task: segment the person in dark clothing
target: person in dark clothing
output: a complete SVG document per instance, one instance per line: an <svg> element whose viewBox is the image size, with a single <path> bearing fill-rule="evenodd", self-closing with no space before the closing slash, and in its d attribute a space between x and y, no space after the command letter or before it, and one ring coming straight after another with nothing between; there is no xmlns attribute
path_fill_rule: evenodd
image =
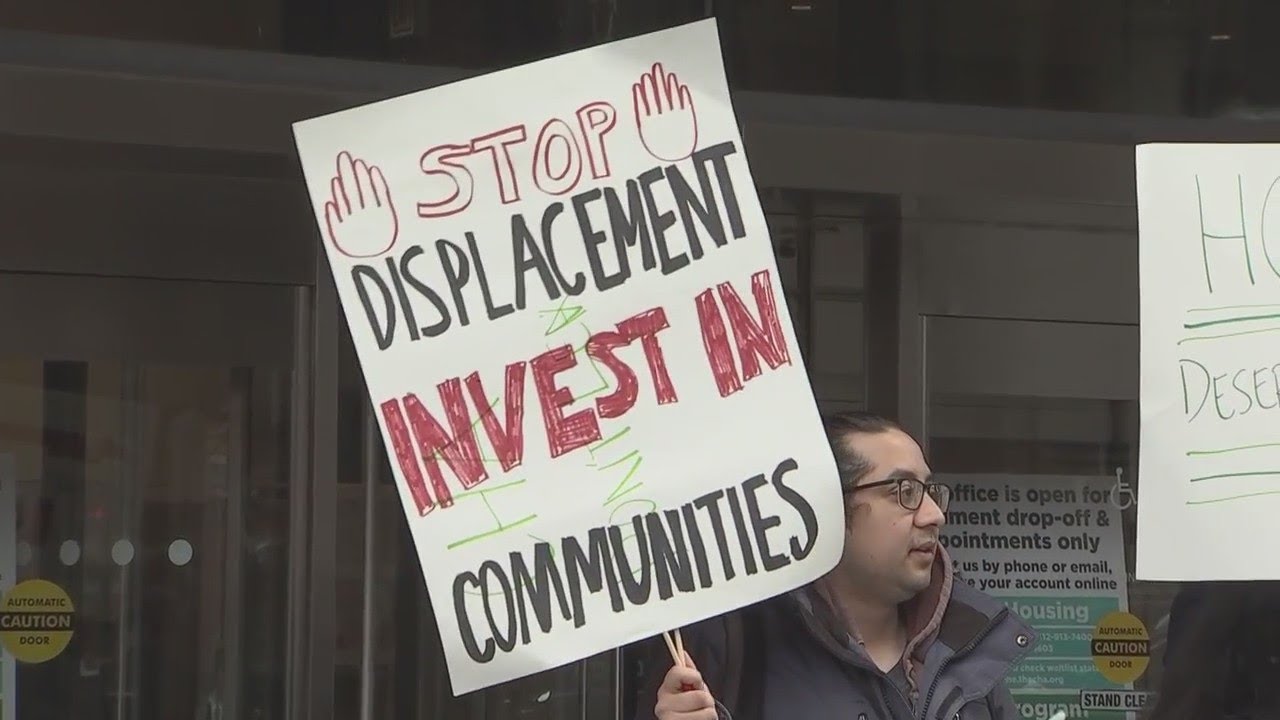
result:
<svg viewBox="0 0 1280 720"><path fill-rule="evenodd" d="M1174 655L1180 647L1188 629L1196 624L1198 615L1205 603L1206 598L1211 595L1212 585L1207 583L1193 583L1182 588L1176 593L1169 610L1165 650L1166 657Z"/></svg>
<svg viewBox="0 0 1280 720"><path fill-rule="evenodd" d="M951 490L933 481L919 444L893 422L865 413L843 413L824 420L846 500L846 533L844 554L833 572L809 586L683 629L690 668L655 662L640 692L637 720L872 720L1014 720L1020 716L1004 681L1009 668L1028 654L1036 643L1032 629L1002 604L954 577L952 563L939 541Z"/></svg>
<svg viewBox="0 0 1280 720"><path fill-rule="evenodd" d="M1166 654L1165 670L1157 698L1148 715L1149 720L1280 720L1280 582L1223 582L1197 586L1195 612L1184 616L1177 647Z"/></svg>

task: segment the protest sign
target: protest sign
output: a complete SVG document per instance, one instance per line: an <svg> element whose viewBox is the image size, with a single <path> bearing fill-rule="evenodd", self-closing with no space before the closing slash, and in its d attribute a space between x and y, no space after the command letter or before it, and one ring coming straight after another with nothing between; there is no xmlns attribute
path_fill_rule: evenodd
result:
<svg viewBox="0 0 1280 720"><path fill-rule="evenodd" d="M442 637L454 692L459 694L545 670L787 591L815 579L835 565L841 551L843 520L836 471L799 353L766 228L727 90L715 23L706 20L298 123L294 133L322 239L385 441Z"/></svg>
<svg viewBox="0 0 1280 720"><path fill-rule="evenodd" d="M1031 654L1008 674L1007 683L1024 717L1045 717L1064 709L1069 717L1116 717L1116 713L1081 707L1081 691L1130 689L1132 682L1115 682L1101 673L1093 654L1093 641L1098 625L1129 609L1121 513L1111 501L1115 477L997 475L939 475L939 479L952 487L952 500L940 538L964 580L1004 602L1011 610L1038 629L1038 644Z"/></svg>
<svg viewBox="0 0 1280 720"><path fill-rule="evenodd" d="M1270 553L1249 552L1249 548L1269 548L1280 542L1280 531L1272 520L1280 511L1280 446L1275 430L1280 419L1280 145L1234 144L1156 144L1139 146L1136 153L1141 309L1141 434L1136 575L1143 580L1179 581L1280 579L1280 561Z"/></svg>

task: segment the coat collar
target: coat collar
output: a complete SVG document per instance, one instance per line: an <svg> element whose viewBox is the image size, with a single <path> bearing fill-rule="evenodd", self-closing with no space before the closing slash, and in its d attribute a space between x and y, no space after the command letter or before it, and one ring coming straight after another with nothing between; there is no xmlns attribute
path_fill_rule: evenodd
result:
<svg viewBox="0 0 1280 720"><path fill-rule="evenodd" d="M906 615L909 641L904 656L908 678L916 685L925 659L935 642L941 643L953 652L963 649L994 625L1007 609L1004 604L956 577L950 556L943 547L939 549L930 586L902 607ZM831 653L846 662L870 669L876 669L865 650L856 627L849 627L817 583L800 588L788 595L789 603L799 614L810 634Z"/></svg>

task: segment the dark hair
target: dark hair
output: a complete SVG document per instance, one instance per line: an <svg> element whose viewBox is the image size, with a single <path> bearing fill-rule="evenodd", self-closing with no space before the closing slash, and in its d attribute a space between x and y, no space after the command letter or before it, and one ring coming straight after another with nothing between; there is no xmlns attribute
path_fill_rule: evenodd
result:
<svg viewBox="0 0 1280 720"><path fill-rule="evenodd" d="M1280 582L1223 582L1201 585L1194 588L1204 595L1180 622L1185 623L1177 648L1167 654L1164 673L1156 702L1147 716L1148 720L1222 720L1228 718L1274 718L1280 711L1280 612Z"/></svg>
<svg viewBox="0 0 1280 720"><path fill-rule="evenodd" d="M824 427L837 464L842 490L848 490L856 486L872 467L869 460L855 451L847 440L850 435L859 434L877 434L894 430L903 431L896 422L882 416L860 411L846 411L824 415L823 420Z"/></svg>

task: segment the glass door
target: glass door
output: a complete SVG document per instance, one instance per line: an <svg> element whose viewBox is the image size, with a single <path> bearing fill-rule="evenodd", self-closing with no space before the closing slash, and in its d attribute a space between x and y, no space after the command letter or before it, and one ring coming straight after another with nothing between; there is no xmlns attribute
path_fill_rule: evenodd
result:
<svg viewBox="0 0 1280 720"><path fill-rule="evenodd" d="M1049 717L1062 710L1071 718L1125 718L1125 713L1082 707L1082 690L1095 699L1121 690L1136 698L1159 687L1170 604L1178 586L1134 581L1132 569L1135 561L1138 421L1138 329L1135 325L926 316L925 321L925 440L933 470L952 485L954 498L942 536L965 578L1004 601L1040 630L1040 645L1009 679L1023 717ZM1140 624L1149 638L1147 658L1129 671L1115 672L1091 652L1100 625L1115 622Z"/></svg>
<svg viewBox="0 0 1280 720"><path fill-rule="evenodd" d="M296 308L309 297L305 291L279 286L0 273L0 581L1 699L3 718L105 720L273 720L285 718L291 507L299 387L294 370Z"/></svg>

